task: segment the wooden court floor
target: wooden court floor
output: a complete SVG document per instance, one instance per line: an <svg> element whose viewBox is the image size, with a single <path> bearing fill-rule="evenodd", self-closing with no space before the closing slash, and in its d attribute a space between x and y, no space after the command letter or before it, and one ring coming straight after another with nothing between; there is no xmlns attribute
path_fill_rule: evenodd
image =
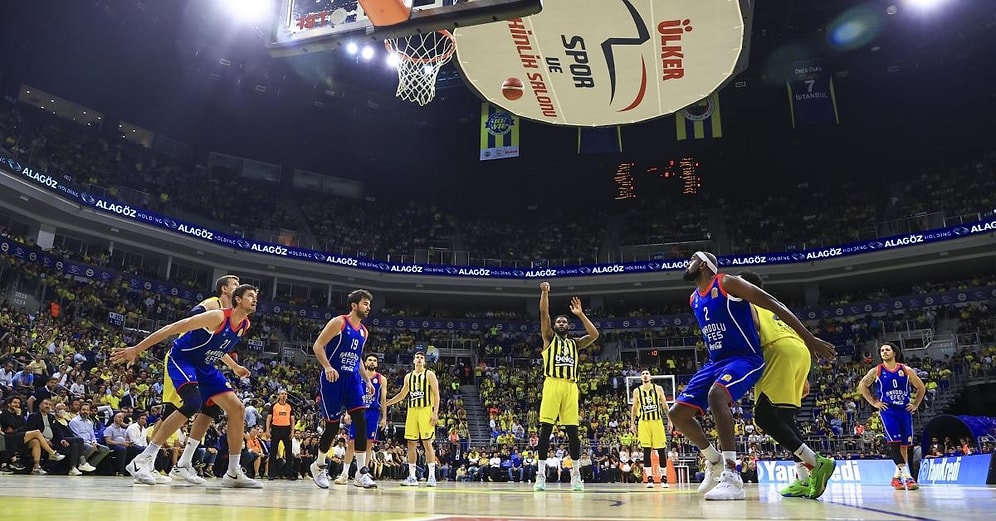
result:
<svg viewBox="0 0 996 521"><path fill-rule="evenodd" d="M170 485L152 487L132 484L130 478L45 476L0 476L0 516L4 519L119 519L130 521L181 519L187 521L255 521L311 519L353 521L407 520L446 521L487 521L540 519L605 520L653 519L658 520L730 520L771 519L794 520L837 519L897 520L967 520L991 518L996 510L996 487L923 486L919 491L896 491L885 485L832 484L820 501L779 497L775 486L748 484L748 500L733 502L707 502L687 485L664 490L623 484L587 485L584 492L571 492L567 484L551 484L545 493L533 493L528 484L440 483L439 488L403 488L395 482L381 482L379 489L365 490L349 486L334 486L328 490L317 489L311 481L266 481L264 490L222 489L216 479L204 486Z"/></svg>

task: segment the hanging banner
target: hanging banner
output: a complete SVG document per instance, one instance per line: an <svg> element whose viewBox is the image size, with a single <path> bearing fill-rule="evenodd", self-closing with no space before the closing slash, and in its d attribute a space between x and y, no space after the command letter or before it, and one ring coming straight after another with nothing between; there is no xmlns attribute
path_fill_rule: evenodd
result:
<svg viewBox="0 0 996 521"><path fill-rule="evenodd" d="M481 144L480 161L519 157L519 132L520 122L518 117L505 110L486 102L481 105Z"/></svg>
<svg viewBox="0 0 996 521"><path fill-rule="evenodd" d="M690 136L695 139L716 138L722 137L722 126L721 113L718 93L713 93L708 97L675 113L676 133L678 141L688 140Z"/></svg>
<svg viewBox="0 0 996 521"><path fill-rule="evenodd" d="M794 63L787 84L792 122L793 128L812 125L839 125L839 118L833 80L827 64L820 59L811 61Z"/></svg>

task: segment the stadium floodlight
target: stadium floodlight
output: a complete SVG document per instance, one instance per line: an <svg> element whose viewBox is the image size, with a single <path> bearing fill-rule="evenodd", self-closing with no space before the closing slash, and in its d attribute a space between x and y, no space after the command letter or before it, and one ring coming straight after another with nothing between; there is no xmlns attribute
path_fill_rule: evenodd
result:
<svg viewBox="0 0 996 521"><path fill-rule="evenodd" d="M351 55L355 55L360 50L355 42L349 42L346 47L346 51Z"/></svg>
<svg viewBox="0 0 996 521"><path fill-rule="evenodd" d="M399 57L394 53L389 53L385 61L389 68L395 69L399 66L401 61Z"/></svg>
<svg viewBox="0 0 996 521"><path fill-rule="evenodd" d="M932 9L937 7L946 2L943 0L906 0L906 3L912 7L920 9Z"/></svg>
<svg viewBox="0 0 996 521"><path fill-rule="evenodd" d="M272 3L268 0L222 0L222 3L226 10L232 14L233 18L246 23L255 24L259 23L266 19L270 14Z"/></svg>
<svg viewBox="0 0 996 521"><path fill-rule="evenodd" d="M369 46L365 46L361 52L361 56L364 60L368 60L372 59L375 53L373 47Z"/></svg>

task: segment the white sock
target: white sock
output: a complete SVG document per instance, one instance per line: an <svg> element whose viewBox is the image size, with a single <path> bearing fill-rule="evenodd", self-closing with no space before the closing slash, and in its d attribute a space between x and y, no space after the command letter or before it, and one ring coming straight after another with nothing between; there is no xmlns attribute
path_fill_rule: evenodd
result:
<svg viewBox="0 0 996 521"><path fill-rule="evenodd" d="M241 453L237 453L235 454L230 454L229 459L228 474L232 476L237 476L240 469L240 463Z"/></svg>
<svg viewBox="0 0 996 521"><path fill-rule="evenodd" d="M411 463L410 462L408 466L409 468L409 477L413 479L416 479L416 464Z"/></svg>
<svg viewBox="0 0 996 521"><path fill-rule="evenodd" d="M724 465L728 465L727 461L728 462L733 462L735 465L736 459L736 451L722 451L722 457Z"/></svg>
<svg viewBox="0 0 996 521"><path fill-rule="evenodd" d="M357 475L359 475L361 469L363 469L366 465L366 456L365 452L363 453L359 453L355 454L356 463L357 467Z"/></svg>
<svg viewBox="0 0 996 521"><path fill-rule="evenodd" d="M796 462L795 467L798 479L804 481L810 477L810 471L809 467L807 467L805 463L801 462Z"/></svg>
<svg viewBox="0 0 996 521"><path fill-rule="evenodd" d="M142 453L142 456L150 458L154 458L157 454L161 447L160 445L150 442Z"/></svg>
<svg viewBox="0 0 996 521"><path fill-rule="evenodd" d="M894 478L898 478L902 477L902 467L898 466L897 466L894 472Z"/></svg>
<svg viewBox="0 0 996 521"><path fill-rule="evenodd" d="M714 463L722 461L723 458L721 454L716 450L714 446L710 444L709 446L702 450L702 452L708 461Z"/></svg>
<svg viewBox="0 0 996 521"><path fill-rule="evenodd" d="M793 453L797 456L805 463L811 466L815 466L817 463L817 456L815 452L804 443Z"/></svg>
<svg viewBox="0 0 996 521"><path fill-rule="evenodd" d="M183 452L176 465L183 467L190 467L192 463L192 459L200 443L200 440L188 438Z"/></svg>
<svg viewBox="0 0 996 521"><path fill-rule="evenodd" d="M901 477L904 479L911 479L912 477L910 473L907 465L903 465L898 468L901 470Z"/></svg>
<svg viewBox="0 0 996 521"><path fill-rule="evenodd" d="M434 481L436 474L436 463L429 463L428 466L429 471L428 474L428 479L433 479Z"/></svg>
<svg viewBox="0 0 996 521"><path fill-rule="evenodd" d="M316 461L319 467L324 467L326 466L327 458L327 452L320 452L317 456Z"/></svg>

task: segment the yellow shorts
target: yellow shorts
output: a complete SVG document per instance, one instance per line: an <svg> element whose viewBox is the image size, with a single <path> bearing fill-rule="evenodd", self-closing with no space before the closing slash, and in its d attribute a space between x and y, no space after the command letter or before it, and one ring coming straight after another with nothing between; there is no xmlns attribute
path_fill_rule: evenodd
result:
<svg viewBox="0 0 996 521"><path fill-rule="evenodd" d="M559 425L570 426L575 426L579 425L578 405L579 401L579 391L576 382L570 380L546 377L543 385L542 396L539 414L540 423L556 424L559 417Z"/></svg>
<svg viewBox="0 0 996 521"><path fill-rule="evenodd" d="M639 441L642 448L646 448L657 449L666 447L666 434L662 420L640 420L638 424L638 431Z"/></svg>
<svg viewBox="0 0 996 521"><path fill-rule="evenodd" d="M164 379L163 384L162 402L171 404L177 408L180 408L183 404L183 402L177 391L177 389L170 377L169 372L164 369L163 374ZM164 368L168 367L170 362L169 351L167 349L167 353L164 357Z"/></svg>
<svg viewBox="0 0 996 521"><path fill-rule="evenodd" d="M432 407L408 408L405 426L405 440L435 440L435 426L431 424Z"/></svg>
<svg viewBox="0 0 996 521"><path fill-rule="evenodd" d="M811 367L811 356L809 351L801 340L790 337L784 337L763 348L763 354L765 361L765 367L762 375L755 388L756 395L765 394L774 405L789 405L800 408L803 389Z"/></svg>

